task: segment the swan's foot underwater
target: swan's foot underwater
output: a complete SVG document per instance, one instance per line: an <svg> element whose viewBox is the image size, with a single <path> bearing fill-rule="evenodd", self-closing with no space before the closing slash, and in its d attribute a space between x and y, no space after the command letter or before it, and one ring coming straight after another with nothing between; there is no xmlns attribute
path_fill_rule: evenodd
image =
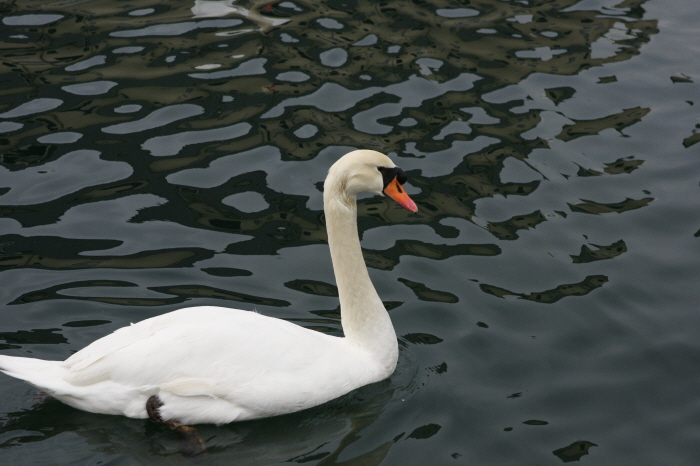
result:
<svg viewBox="0 0 700 466"><path fill-rule="evenodd" d="M38 389L33 399L34 403L37 404L42 404L50 400L51 400L55 399L50 395L49 394L39 390Z"/></svg>
<svg viewBox="0 0 700 466"><path fill-rule="evenodd" d="M205 443L203 439L194 427L184 425L177 421L173 420L163 420L159 412L159 408L164 405L161 400L155 395L149 398L146 403L146 409L150 419L164 425L177 433L181 440L181 450L184 455L190 457L198 455L207 451Z"/></svg>

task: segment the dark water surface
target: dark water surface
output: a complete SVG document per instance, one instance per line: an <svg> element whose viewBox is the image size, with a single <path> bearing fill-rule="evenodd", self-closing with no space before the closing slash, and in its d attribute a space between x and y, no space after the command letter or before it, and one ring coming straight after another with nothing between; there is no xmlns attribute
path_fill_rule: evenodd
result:
<svg viewBox="0 0 700 466"><path fill-rule="evenodd" d="M0 461L4 464L142 464L545 465L573 461L594 465L691 465L700 455L700 217L700 10L694 0L427 1L297 0L279 4L207 1L13 1L0 4L0 348L3 354L61 359L121 326L185 306L212 304L253 310L339 335L338 305L322 215L321 184L331 162L354 147L389 153L409 175L409 191L421 210L415 215L381 198L364 198L360 206L360 227L370 274L394 321L401 348L399 367L391 378L314 409L278 418L201 429L210 450L204 458L184 459L172 433L150 422L80 412L53 400L42 402L34 389L12 378L0 377Z"/></svg>

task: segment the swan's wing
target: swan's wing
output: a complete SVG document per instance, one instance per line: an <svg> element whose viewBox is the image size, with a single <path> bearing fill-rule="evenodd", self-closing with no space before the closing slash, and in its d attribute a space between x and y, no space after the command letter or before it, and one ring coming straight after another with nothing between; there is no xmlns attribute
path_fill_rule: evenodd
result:
<svg viewBox="0 0 700 466"><path fill-rule="evenodd" d="M280 319L275 319L251 312L213 307L199 307L183 309L122 328L84 348L64 362L67 371L66 380L71 384L83 386L109 380L133 386L144 385L172 386L176 391L193 393L204 390L209 386L224 384L229 391L234 386L255 379L279 379L279 384L290 378L300 378L310 371L319 373L343 366L341 358L349 356L342 339L312 331Z"/></svg>
<svg viewBox="0 0 700 466"><path fill-rule="evenodd" d="M86 347L69 357L63 364L70 371L76 374L101 360L106 356L112 354L137 343L147 341L157 333L171 327L178 328L201 319L206 321L220 317L225 311L236 312L246 312L235 309L229 309L213 307L195 307L186 308L144 320L118 329L112 333L95 341Z"/></svg>
<svg viewBox="0 0 700 466"><path fill-rule="evenodd" d="M153 319L148 319L135 324L120 328L110 334L95 341L86 347L69 357L63 364L67 368L71 371L75 372L79 372L103 358L107 354L117 351L138 341L146 339L156 332L158 326L154 324Z"/></svg>

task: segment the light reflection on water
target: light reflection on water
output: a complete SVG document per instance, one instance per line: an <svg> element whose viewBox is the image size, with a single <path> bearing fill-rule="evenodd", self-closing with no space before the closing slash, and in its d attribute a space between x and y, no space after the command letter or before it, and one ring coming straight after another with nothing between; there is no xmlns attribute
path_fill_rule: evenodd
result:
<svg viewBox="0 0 700 466"><path fill-rule="evenodd" d="M124 4L100 1L72 3L21 1L3 7L0 59L0 265L2 272L0 346L5 354L61 359L118 327L186 305L229 305L273 315L325 332L339 334L338 305L327 249L320 188L331 162L354 147L387 151L410 176L407 188L421 210L413 215L380 198L364 197L360 204L360 226L369 272L395 323L401 346L400 367L390 380L362 389L322 407L285 417L203 430L212 463L411 464L537 464L576 460L615 464L685 464L698 441L697 366L697 225L699 68L692 58L699 17L689 0L672 11L655 1L463 2L423 1L382 3L359 0L308 2L283 3L216 1ZM52 401L40 403L23 383L2 378L0 457L67 464L109 461L130 464L179 461L177 441L151 423L82 413Z"/></svg>

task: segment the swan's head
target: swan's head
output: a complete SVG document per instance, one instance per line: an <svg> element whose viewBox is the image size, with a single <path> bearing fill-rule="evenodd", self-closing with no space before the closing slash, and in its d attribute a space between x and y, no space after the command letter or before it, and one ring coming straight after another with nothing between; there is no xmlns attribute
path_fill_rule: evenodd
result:
<svg viewBox="0 0 700 466"><path fill-rule="evenodd" d="M415 213L418 209L416 205L407 194L402 186L407 180L405 172L395 165L390 158L380 152L368 150L358 150L346 154L333 164L329 171L324 190L328 193L331 183L337 186L342 191L336 194L343 196L348 196L354 199L357 195L363 192L389 196L402 206Z"/></svg>

